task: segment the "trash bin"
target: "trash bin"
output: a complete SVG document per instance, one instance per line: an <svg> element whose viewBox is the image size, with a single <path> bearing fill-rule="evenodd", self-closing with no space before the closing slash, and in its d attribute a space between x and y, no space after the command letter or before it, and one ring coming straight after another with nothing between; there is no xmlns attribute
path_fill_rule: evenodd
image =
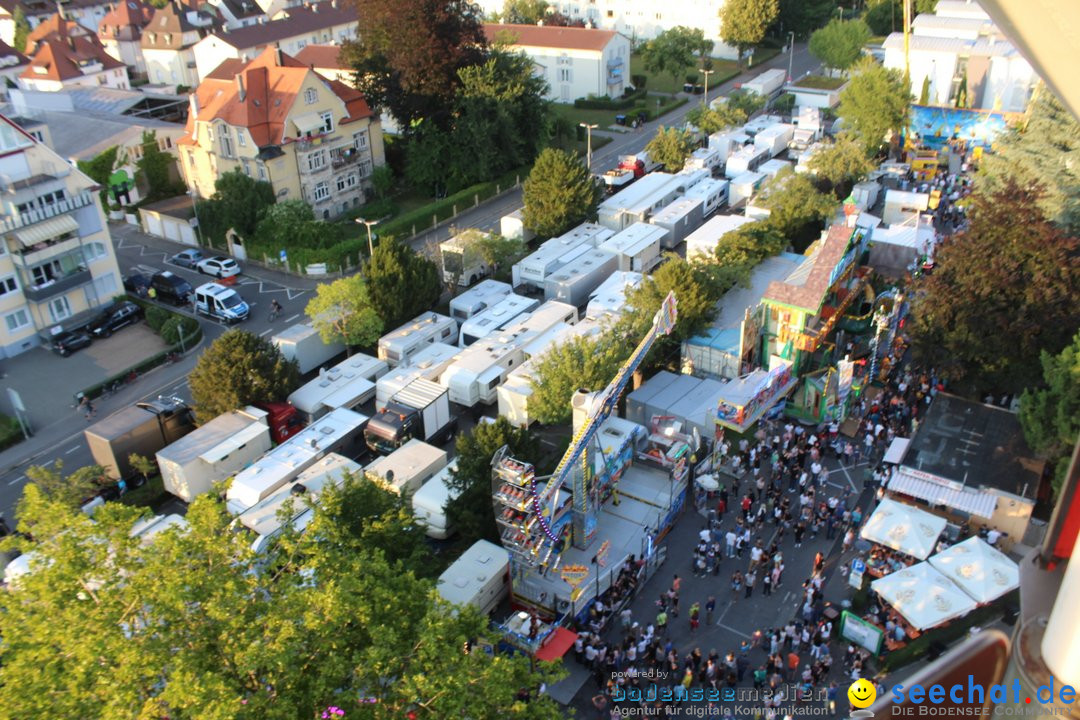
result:
<svg viewBox="0 0 1080 720"><path fill-rule="evenodd" d="M615 121L618 125L625 126L627 125L627 116L624 114L619 114L615 116Z"/></svg>
<svg viewBox="0 0 1080 720"><path fill-rule="evenodd" d="M683 92L688 93L693 93L694 89L694 83L684 83L683 88Z"/></svg>

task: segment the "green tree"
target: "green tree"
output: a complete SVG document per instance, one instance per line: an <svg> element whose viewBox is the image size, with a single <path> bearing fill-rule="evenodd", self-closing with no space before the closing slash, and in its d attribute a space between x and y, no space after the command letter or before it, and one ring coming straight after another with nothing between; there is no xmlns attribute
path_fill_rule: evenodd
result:
<svg viewBox="0 0 1080 720"><path fill-rule="evenodd" d="M578 389L600 390L607 386L629 354L633 346L626 343L619 333L607 332L597 337L577 336L555 345L545 352L534 362L536 378L532 383L533 392L528 401L530 415L546 425L567 424L571 421L571 398Z"/></svg>
<svg viewBox="0 0 1080 720"><path fill-rule="evenodd" d="M162 324L159 333L162 339L167 345L172 346L180 344L182 338L184 344L183 351L189 350L197 339L200 332L200 325L195 318L177 314L171 314Z"/></svg>
<svg viewBox="0 0 1080 720"><path fill-rule="evenodd" d="M148 481L151 475L157 472L157 464L145 456L137 453L130 453L128 461L131 467L142 476L144 482Z"/></svg>
<svg viewBox="0 0 1080 720"><path fill-rule="evenodd" d="M1020 422L1029 445L1055 465L1054 484L1055 495L1060 493L1071 454L1080 430L1080 332L1069 343L1057 356L1044 351L1040 355L1043 383L1042 387L1026 389L1021 397L1019 415Z"/></svg>
<svg viewBox="0 0 1080 720"><path fill-rule="evenodd" d="M891 33L902 29L903 12L900 0L870 0L862 17L874 35L879 36L886 36Z"/></svg>
<svg viewBox="0 0 1080 720"><path fill-rule="evenodd" d="M16 5L13 14L13 23L14 29L13 48L19 52L23 53L27 52L27 38L31 30L29 22L25 15L21 5Z"/></svg>
<svg viewBox="0 0 1080 720"><path fill-rule="evenodd" d="M797 38L805 38L816 29L824 25L836 12L837 5L836 0L779 0L778 24L783 30L784 40L788 39L786 33L790 31L795 32Z"/></svg>
<svg viewBox="0 0 1080 720"><path fill-rule="evenodd" d="M1038 384L1040 351L1057 354L1071 339L1076 330L1076 298L1080 296L1080 238L1066 234L1044 218L1039 208L1041 199L1038 187L1022 187L1010 181L994 194L977 196L971 208L969 229L940 243L935 256L935 272L916 281L911 297L912 321L908 326L916 357L928 367L935 367L962 390L976 395L983 392L1016 393Z"/></svg>
<svg viewBox="0 0 1080 720"><path fill-rule="evenodd" d="M199 358L188 379L198 419L204 423L224 413L245 407L250 404L282 401L301 384L296 363L285 359L278 348L268 340L244 330L230 329L211 343Z"/></svg>
<svg viewBox="0 0 1080 720"><path fill-rule="evenodd" d="M721 130L745 123L748 115L740 108L731 106L725 103L714 108L699 106L695 107L688 111L686 117L687 121L705 134L710 135Z"/></svg>
<svg viewBox="0 0 1080 720"><path fill-rule="evenodd" d="M385 328L395 328L433 307L442 293L442 285L438 268L432 261L416 253L410 248L391 238L382 239L362 273L367 285L371 306L382 320Z"/></svg>
<svg viewBox="0 0 1080 720"><path fill-rule="evenodd" d="M510 267L527 253L527 245L521 237L507 237L494 233L490 233L482 236L476 243L481 255L488 266L497 269Z"/></svg>
<svg viewBox="0 0 1080 720"><path fill-rule="evenodd" d="M197 201L197 213L204 237L215 243L222 243L228 229L233 229L243 238L253 237L263 210L276 203L273 186L267 182L254 180L238 168L220 175L215 181L215 194L209 199Z"/></svg>
<svg viewBox="0 0 1080 720"><path fill-rule="evenodd" d="M807 174L796 173L788 166L765 183L755 203L771 210L767 221L780 235L788 239L794 246L796 251L800 252L819 236L825 220L832 216L837 208L837 200L830 194L821 192Z"/></svg>
<svg viewBox="0 0 1080 720"><path fill-rule="evenodd" d="M112 146L88 161L77 160L77 168L91 178L101 189L99 194L104 204L108 204L110 200L109 193L109 180L114 170L119 147ZM21 12L21 7L16 5L16 10Z"/></svg>
<svg viewBox="0 0 1080 720"><path fill-rule="evenodd" d="M767 30L777 18L779 13L779 0L726 0L720 11L721 28L720 33L723 42L738 49L740 65L745 52L762 41Z"/></svg>
<svg viewBox="0 0 1080 720"><path fill-rule="evenodd" d="M511 24L518 24L535 25L539 22L543 21L551 8L547 0L506 0L503 10L502 21Z"/></svg>
<svg viewBox="0 0 1080 720"><path fill-rule="evenodd" d="M766 103L766 98L756 93L752 93L742 89L739 89L729 93L723 106L732 111L740 111L747 117L764 108Z"/></svg>
<svg viewBox="0 0 1080 720"><path fill-rule="evenodd" d="M925 106L929 104L930 98L931 81L929 75L925 75L923 80L919 100L919 104Z"/></svg>
<svg viewBox="0 0 1080 720"><path fill-rule="evenodd" d="M156 131L152 130L142 132L141 143L141 155L136 162L137 171L147 184L147 192L144 199L151 202L180 194L185 191L183 184L176 179L178 177L174 156L161 150L157 142Z"/></svg>
<svg viewBox="0 0 1080 720"><path fill-rule="evenodd" d="M914 5L914 10L915 14L933 14L936 10L937 0L915 0Z"/></svg>
<svg viewBox="0 0 1080 720"><path fill-rule="evenodd" d="M696 65L695 55L705 56L712 50L712 42L705 39L702 29L677 26L660 33L646 44L643 53L645 67L651 72L658 73L668 72L676 80L690 68Z"/></svg>
<svg viewBox="0 0 1080 720"><path fill-rule="evenodd" d="M25 471L29 485L33 485L42 496L69 509L78 510L81 505L95 496L109 482L105 468L99 465L92 465L77 469L68 475L64 476L62 460L57 459L51 465L39 466L31 466Z"/></svg>
<svg viewBox="0 0 1080 720"><path fill-rule="evenodd" d="M820 180L826 183L838 200L847 196L851 189L852 185L864 179L875 166L874 162L867 156L864 148L857 140L847 133L841 133L835 142L813 154L807 164L810 171Z"/></svg>
<svg viewBox="0 0 1080 720"><path fill-rule="evenodd" d="M522 195L524 207L523 212L524 225L543 237L554 237L594 216L603 193L600 186L579 159L571 153L550 147L540 154L523 186Z"/></svg>
<svg viewBox="0 0 1080 720"><path fill-rule="evenodd" d="M750 273L762 260L781 253L788 244L787 239L777 231L770 222L755 222L746 224L721 236L715 249L715 259L720 267L728 269L731 273L732 283L749 279Z"/></svg>
<svg viewBox="0 0 1080 720"><path fill-rule="evenodd" d="M302 200L292 199L273 204L264 209L259 220L255 234L260 241L276 249L308 248L313 249L330 247L341 241L343 233L339 224L317 221L311 206Z"/></svg>
<svg viewBox="0 0 1080 720"><path fill-rule="evenodd" d="M824 27L816 31L810 36L809 45L810 52L821 61L826 68L837 70L845 70L852 66L862 55L862 50L870 38L870 29L863 20L845 20L833 19Z"/></svg>
<svg viewBox="0 0 1080 720"><path fill-rule="evenodd" d="M666 128L660 125L655 136L650 140L645 149L651 158L662 165L669 172L679 172L695 148L695 143L691 134L684 130L677 128Z"/></svg>
<svg viewBox="0 0 1080 720"><path fill-rule="evenodd" d="M486 539L498 542L499 536L495 522L492 501L492 458L500 448L507 445L510 456L525 461L536 462L539 456L539 443L528 429L514 427L505 417L499 416L494 423L480 423L475 426L472 433L459 435L456 442L456 467L447 483L450 488L460 493L446 508L448 521L458 530L463 547L479 539Z"/></svg>
<svg viewBox="0 0 1080 720"><path fill-rule="evenodd" d="M980 163L979 174L975 192L979 194L996 194L1011 179L1021 185L1041 184L1046 191L1040 200L1040 208L1045 216L1072 234L1080 233L1080 164L1073 159L1080 156L1080 124L1049 90L1040 86L1032 100L1026 124L1005 133L996 140L994 152L984 155Z"/></svg>
<svg viewBox="0 0 1080 720"><path fill-rule="evenodd" d="M882 67L872 57L865 57L852 67L850 81L841 92L838 114L844 121L846 128L856 135L866 148L868 154L876 154L885 142L887 134L898 132L905 126L910 98L910 94L900 72Z"/></svg>
<svg viewBox="0 0 1080 720"><path fill-rule="evenodd" d="M370 178L373 189L378 199L385 199L389 194L393 188L394 182L394 176L393 169L387 164L375 167L372 171Z"/></svg>
<svg viewBox="0 0 1080 720"><path fill-rule="evenodd" d="M305 311L325 343L342 342L349 348L353 346L372 347L381 335L385 326L383 321L373 304L368 282L360 274L341 278L330 283L321 283L316 288L316 295L308 302Z"/></svg>

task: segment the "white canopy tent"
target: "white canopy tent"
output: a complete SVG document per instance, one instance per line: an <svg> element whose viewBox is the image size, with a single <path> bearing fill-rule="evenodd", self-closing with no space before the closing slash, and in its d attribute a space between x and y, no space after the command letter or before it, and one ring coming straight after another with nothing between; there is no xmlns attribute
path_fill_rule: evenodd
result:
<svg viewBox="0 0 1080 720"><path fill-rule="evenodd" d="M948 523L945 519L917 508L886 497L879 504L862 529L860 535L864 539L877 543L924 561L934 550L937 539Z"/></svg>
<svg viewBox="0 0 1080 720"><path fill-rule="evenodd" d="M1002 553L978 537L972 537L931 557L928 562L935 568L955 583L978 603L987 603L1018 587L1019 583L1019 572L1017 564Z"/></svg>
<svg viewBox="0 0 1080 720"><path fill-rule="evenodd" d="M975 609L976 603L955 584L926 562L922 562L871 582L871 588L918 630L933 628L947 621L964 615Z"/></svg>

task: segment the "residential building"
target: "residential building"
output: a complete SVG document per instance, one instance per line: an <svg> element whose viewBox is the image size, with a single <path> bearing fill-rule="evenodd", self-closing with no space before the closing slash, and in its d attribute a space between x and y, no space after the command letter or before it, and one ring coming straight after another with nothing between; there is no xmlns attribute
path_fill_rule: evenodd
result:
<svg viewBox="0 0 1080 720"><path fill-rule="evenodd" d="M250 176L272 183L278 200L299 199L311 204L320 219L328 219L362 203L374 167L385 163L381 126L361 94L339 82L327 79L278 49L268 48L252 61L228 60L207 76L192 95L186 135L180 140L181 166L187 184L202 197L213 195L216 178L237 167Z"/></svg>
<svg viewBox="0 0 1080 720"><path fill-rule="evenodd" d="M324 77L330 80L336 80L352 87L355 70L340 57L341 45L308 44L294 55L297 61L311 68Z"/></svg>
<svg viewBox="0 0 1080 720"><path fill-rule="evenodd" d="M4 116L0 116L0 176L4 185L0 211L0 352L6 358L41 344L57 332L79 326L121 291L120 273L95 183Z"/></svg>
<svg viewBox="0 0 1080 720"><path fill-rule="evenodd" d="M56 13L60 7L64 17L79 24L91 33L96 33L101 21L112 8L117 0L67 0L61 4L47 0L0 0L0 40L12 46L14 42L14 14L16 6L20 6L32 30Z"/></svg>
<svg viewBox="0 0 1080 720"><path fill-rule="evenodd" d="M20 87L31 90L54 91L72 87L103 87L126 89L130 87L126 65L109 55L99 39L87 29L57 13L41 23L28 34L27 49L31 57L29 65L19 76L18 83Z"/></svg>
<svg viewBox="0 0 1080 720"><path fill-rule="evenodd" d="M294 56L309 44L338 44L356 37L356 11L343 3L339 6L338 0L329 0L286 10L273 20L262 24L234 29L220 29L208 35L196 44L194 51L198 76L202 79L227 59L252 60L267 47L277 47L287 54Z"/></svg>
<svg viewBox="0 0 1080 720"><path fill-rule="evenodd" d="M217 21L213 15L182 4L178 0L174 0L170 4L156 10L150 23L144 30L141 43L147 74L151 83L167 85L194 87L199 81L193 47L204 37L217 28Z"/></svg>
<svg viewBox="0 0 1080 720"><path fill-rule="evenodd" d="M522 52L534 62L537 74L545 78L549 86L548 99L558 102L569 103L578 98L593 96L620 97L630 82L629 75L631 44L627 37L615 31L584 28L530 25L485 24L484 30L489 42L509 42L511 50Z"/></svg>
<svg viewBox="0 0 1080 720"><path fill-rule="evenodd" d="M723 0L697 0L693 2L673 2L662 0L554 0L548 3L551 12L558 12L573 21L581 21L592 27L618 32L631 39L633 43L651 39L660 33L678 26L684 26L703 29L705 39L714 40L713 56L733 59L737 57L737 50L724 44L720 36L720 11L723 6ZM504 0L477 0L485 14L502 15L504 8Z"/></svg>
<svg viewBox="0 0 1080 720"><path fill-rule="evenodd" d="M6 43L0 41L0 91L4 90L5 80L12 85L17 84L18 77L26 68L30 62L28 57L21 52L16 50Z"/></svg>
<svg viewBox="0 0 1080 720"><path fill-rule="evenodd" d="M154 13L154 8L140 0L119 0L115 8L103 18L98 30L98 36L109 55L122 62L135 72L141 75L146 74L146 68L142 53L141 42L143 29L149 24Z"/></svg>
<svg viewBox="0 0 1080 720"><path fill-rule="evenodd" d="M214 7L225 27L232 29L240 28L267 22L268 18L264 10L258 3L251 0L208 0L208 4Z"/></svg>
<svg viewBox="0 0 1080 720"><path fill-rule="evenodd" d="M909 67L912 96L920 98L926 85L929 105L956 106L957 96L966 95L966 108L1024 113L1038 79L1034 69L977 4L958 0L940 1L934 14L920 14L913 20L907 66L905 60L903 33L893 32L884 41L884 66L902 71Z"/></svg>

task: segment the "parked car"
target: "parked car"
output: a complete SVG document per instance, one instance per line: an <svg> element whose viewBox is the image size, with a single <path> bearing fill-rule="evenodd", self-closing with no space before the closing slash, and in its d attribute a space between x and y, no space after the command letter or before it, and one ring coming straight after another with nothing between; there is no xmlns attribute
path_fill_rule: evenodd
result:
<svg viewBox="0 0 1080 720"><path fill-rule="evenodd" d="M205 257L201 250L195 249L186 249L174 255L170 258L170 262L182 267L194 269Z"/></svg>
<svg viewBox="0 0 1080 720"><path fill-rule="evenodd" d="M205 259L198 263L197 268L200 273L210 275L222 279L233 278L241 273L241 269L238 263L233 259L223 256L216 256L211 258Z"/></svg>
<svg viewBox="0 0 1080 720"><path fill-rule="evenodd" d="M248 318L250 310L249 306L235 290L223 286L217 283L206 283L198 288L195 293L195 313L204 315L230 323L240 322Z"/></svg>
<svg viewBox="0 0 1080 720"><path fill-rule="evenodd" d="M140 297L145 297L152 281L149 276L139 273L131 273L123 278L123 286L127 291Z"/></svg>
<svg viewBox="0 0 1080 720"><path fill-rule="evenodd" d="M63 333L55 337L52 343L52 350L61 356L66 357L76 351L84 348L90 345L92 341L91 336L85 332L77 330Z"/></svg>
<svg viewBox="0 0 1080 720"><path fill-rule="evenodd" d="M87 327L93 335L100 337L108 337L115 331L138 322L142 320L144 313L140 306L130 301L124 301L114 305L100 314L95 320L91 321Z"/></svg>
<svg viewBox="0 0 1080 720"><path fill-rule="evenodd" d="M176 305L185 305L190 303L194 288L187 280L169 271L162 271L154 275L151 279L151 286L159 299L168 300Z"/></svg>

